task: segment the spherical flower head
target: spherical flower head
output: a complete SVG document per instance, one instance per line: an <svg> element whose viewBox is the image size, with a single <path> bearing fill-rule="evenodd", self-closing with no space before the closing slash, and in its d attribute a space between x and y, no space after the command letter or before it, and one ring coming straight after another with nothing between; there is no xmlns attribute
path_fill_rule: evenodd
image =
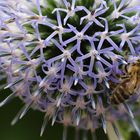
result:
<svg viewBox="0 0 140 140"><path fill-rule="evenodd" d="M120 119L127 120L132 124L140 136L140 131L134 120L134 115L130 108L135 108L135 104L139 102L136 98L138 90L140 85L139 80L140 66L139 68L140 58L139 54L140 38L140 6L134 6L130 5L130 0L74 0L63 0L59 1L51 0L43 1L39 0L33 1L27 1L22 4L15 0L13 1L0 1L0 12L2 16L0 18L0 65L1 71L5 73L7 78L7 84L4 89L10 88L13 92L5 100L0 103L0 107L4 105L14 97L18 97L25 102L25 106L20 111L16 117L11 123L14 124L25 115L30 108L36 109L45 113L44 121L41 130L41 136L43 133L48 120L52 120L52 125L56 122L62 123L65 127L64 132L64 138L66 138L66 128L71 125L77 128L83 128L92 132L101 126L106 134L107 132L107 124L110 123L119 140L121 137L116 126L116 121Z"/></svg>

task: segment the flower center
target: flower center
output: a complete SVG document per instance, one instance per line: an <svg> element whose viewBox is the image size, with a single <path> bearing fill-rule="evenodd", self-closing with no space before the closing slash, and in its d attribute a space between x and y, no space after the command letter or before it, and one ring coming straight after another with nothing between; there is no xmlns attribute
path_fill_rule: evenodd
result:
<svg viewBox="0 0 140 140"><path fill-rule="evenodd" d="M77 39L82 40L83 38L83 34L84 33L81 32L77 33L76 37Z"/></svg>
<svg viewBox="0 0 140 140"><path fill-rule="evenodd" d="M112 14L112 18L115 19L119 18L121 14L117 9L115 9Z"/></svg>
<svg viewBox="0 0 140 140"><path fill-rule="evenodd" d="M67 50L66 49L63 53L64 57L66 58L70 58L71 57L71 53Z"/></svg>
<svg viewBox="0 0 140 140"><path fill-rule="evenodd" d="M128 33L123 33L121 36L122 40L128 40L130 34Z"/></svg>

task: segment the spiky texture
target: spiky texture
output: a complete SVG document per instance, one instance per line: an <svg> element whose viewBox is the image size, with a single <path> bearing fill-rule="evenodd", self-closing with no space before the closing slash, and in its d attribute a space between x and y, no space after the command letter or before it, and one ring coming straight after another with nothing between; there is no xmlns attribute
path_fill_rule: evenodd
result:
<svg viewBox="0 0 140 140"><path fill-rule="evenodd" d="M42 136L47 120L52 119L52 125L56 121L62 123L66 126L72 125L76 127L89 129L93 131L102 126L106 133L106 123L109 121L112 125L117 135L118 135L115 124L114 122L120 118L125 118L127 117L134 126L140 135L140 132L133 119L133 115L127 103L121 104L117 106L112 105L109 100L112 92L120 81L122 75L125 75L124 66L135 62L139 60L140 28L140 6L129 7L130 0L93 0L73 0L69 1L65 0L58 2L54 0L48 0L41 5L39 0L35 1L33 8L28 8L17 1L11 2L0 2L0 12L4 15L0 19L0 26L1 30L0 39L0 66L7 76L7 85L4 89L9 88L14 92L2 102L0 104L2 106L14 97L18 96L25 102L25 106L14 120L13 124L20 118L22 118L30 108L33 108L45 112L45 116L41 131ZM133 106L134 101L130 98L130 102ZM29 5L34 3L32 1Z"/></svg>

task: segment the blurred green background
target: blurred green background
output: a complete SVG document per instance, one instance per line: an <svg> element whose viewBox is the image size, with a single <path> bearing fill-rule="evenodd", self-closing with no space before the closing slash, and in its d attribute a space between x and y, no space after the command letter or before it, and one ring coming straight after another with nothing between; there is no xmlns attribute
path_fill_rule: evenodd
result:
<svg viewBox="0 0 140 140"><path fill-rule="evenodd" d="M38 136L40 135L40 130L42 123L44 114L38 111L30 110L25 116L22 120L20 120L13 126L10 125L11 122L20 109L24 104L17 98L3 107L0 108L0 140L62 140L62 138L63 126L59 124L56 124L52 127L49 123L43 136L42 137ZM104 133L102 129L101 129L96 132L97 138L97 140L107 140L107 136ZM67 140L75 140L75 130L74 128L70 128L69 127L68 132ZM131 140L140 140L136 133L132 133L131 136ZM1 91L1 95L0 97L1 102L6 96L7 98L7 93L4 93L4 91ZM86 139L82 139L83 133L83 131L80 131L80 136L79 140L84 140ZM90 134L87 140L89 140L91 139Z"/></svg>
<svg viewBox="0 0 140 140"><path fill-rule="evenodd" d="M30 110L25 116L22 120L20 120L13 126L10 125L11 122L17 113L23 105L19 99L14 99L13 101L4 106L5 107L0 108L0 140L62 140L62 138L63 126L59 124L56 124L52 127L49 123L47 126L43 136L42 137L38 136L40 135L40 130L42 123L44 114L38 111L35 111L31 109ZM68 140L74 140L75 138L75 129L71 128L69 128L68 131ZM101 133L103 133L102 131ZM82 134L82 131L81 132Z"/></svg>

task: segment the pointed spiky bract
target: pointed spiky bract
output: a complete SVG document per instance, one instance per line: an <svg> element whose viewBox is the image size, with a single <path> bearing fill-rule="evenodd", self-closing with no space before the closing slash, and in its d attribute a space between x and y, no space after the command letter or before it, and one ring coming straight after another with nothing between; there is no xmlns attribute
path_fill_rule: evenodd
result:
<svg viewBox="0 0 140 140"><path fill-rule="evenodd" d="M45 112L44 122L41 131L41 136L43 133L48 120L52 119L52 125L57 121L65 125L64 134L64 138L65 138L67 126L72 125L76 127L89 129L93 132L97 128L102 126L106 134L107 131L107 123L109 120L118 136L119 134L114 122L120 118L124 118L129 114L132 123L139 133L138 126L132 121L134 116L128 104L118 105L120 107L114 107L109 101L111 93L122 79L121 78L125 73L125 69L124 67L132 63L139 61L140 45L140 6L130 6L131 0L62 0L58 1L52 0L48 0L41 2L41 0L29 1L21 4L21 3L15 0L16 1L0 1L0 11L1 15L0 20L0 68L6 73L7 79L7 84L4 89L9 88L14 92L2 102L0 104L2 106L11 100L15 96L20 97L25 103L25 105L14 120L12 124L23 117L27 112L31 108L37 109L41 111ZM129 102L133 105L132 101Z"/></svg>

